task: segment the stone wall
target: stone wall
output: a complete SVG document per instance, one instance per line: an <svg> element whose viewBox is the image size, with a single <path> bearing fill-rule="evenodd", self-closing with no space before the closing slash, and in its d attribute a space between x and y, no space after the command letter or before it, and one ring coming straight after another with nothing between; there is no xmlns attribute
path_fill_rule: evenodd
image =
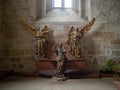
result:
<svg viewBox="0 0 120 90"><path fill-rule="evenodd" d="M46 11L48 12L52 10L52 4L53 4L52 0L46 0Z"/></svg>
<svg viewBox="0 0 120 90"><path fill-rule="evenodd" d="M31 2L35 0L5 0L3 6L4 4L3 12L4 10L3 15L4 16L3 19L4 31L6 35L5 36L3 45L5 46L2 48L3 52L0 55L4 61L2 63L4 64L0 65L0 66L3 70L7 70L14 69L14 70L19 72L20 71L33 71L35 70L34 59L35 61L34 57L36 53L36 51L34 49L34 37L24 29L22 25L21 25L19 20L21 19L21 18L26 20L29 21L29 20L32 16L30 15L33 15L34 11L32 12L31 13L33 2Z"/></svg>
<svg viewBox="0 0 120 90"><path fill-rule="evenodd" d="M88 22L74 23L71 22L67 23L44 23L30 22L29 19L34 16L35 17L34 11L32 7L33 2L31 2L35 0L6 0L3 5L4 5L3 11L3 22L4 28L3 32L5 32L4 42L4 46L2 48L2 52L0 55L0 67L4 70L13 69L18 72L31 71L35 71L35 65L37 46L37 41L34 36L26 30L24 28L20 23L19 20L21 18L32 24L34 26L40 26L41 28L45 25L49 26L50 28L54 30L52 40L53 38L56 42L59 41L63 41L63 43L66 39L66 36L68 32L70 26L81 27L86 23ZM95 17L96 18L96 22L91 30L85 34L81 41L82 43L82 48L84 60L85 60L87 69L91 71L97 71L98 64L105 62L106 58L111 58L115 60L120 60L120 46L119 48L120 42L120 31L119 33L120 27L119 28L120 22L120 0L91 0L91 17Z"/></svg>
<svg viewBox="0 0 120 90"><path fill-rule="evenodd" d="M0 3L0 65L4 64L3 63L3 59L1 55L3 51L3 49L1 49L5 46L3 45L4 43L4 37L5 39L4 35L5 37L5 32L3 30L3 26L2 28L3 24L2 22L4 21L2 20L3 14L3 9L2 11L3 7L3 0L1 0ZM0 70L2 69L1 67Z"/></svg>
<svg viewBox="0 0 120 90"><path fill-rule="evenodd" d="M120 0L114 0L116 1L110 0L91 0L91 15L92 17L96 17L97 21L96 25L94 27L93 33L92 30L88 36L88 37L92 37L91 38L93 42L92 46L89 42L90 45L88 46L93 48L93 46L97 48L92 49L89 53L88 51L89 56L91 54L97 58L98 62L98 63L102 63L105 62L106 58L110 58L114 60L120 60L120 54L119 56L120 48L119 50L120 40L120 31L119 33L120 27L119 28L120 22L120 9L119 11L120 5ZM88 38L86 39L85 40L89 39Z"/></svg>
<svg viewBox="0 0 120 90"><path fill-rule="evenodd" d="M3 19L2 21L3 17L2 19L3 15L3 0L1 0L0 3L0 33L1 31L0 35L1 33L0 37L2 34L2 23Z"/></svg>

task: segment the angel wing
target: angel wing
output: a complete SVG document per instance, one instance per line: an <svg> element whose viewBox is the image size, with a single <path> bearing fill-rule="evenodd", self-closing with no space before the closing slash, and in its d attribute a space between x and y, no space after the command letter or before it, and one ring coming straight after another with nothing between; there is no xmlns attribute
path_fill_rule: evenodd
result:
<svg viewBox="0 0 120 90"><path fill-rule="evenodd" d="M20 20L21 23L26 29L27 30L33 34L35 36L37 36L37 32L33 27L23 20Z"/></svg>
<svg viewBox="0 0 120 90"><path fill-rule="evenodd" d="M95 23L95 18L93 18L93 19L80 30L80 32L82 35L83 36L85 32L89 31L94 23Z"/></svg>

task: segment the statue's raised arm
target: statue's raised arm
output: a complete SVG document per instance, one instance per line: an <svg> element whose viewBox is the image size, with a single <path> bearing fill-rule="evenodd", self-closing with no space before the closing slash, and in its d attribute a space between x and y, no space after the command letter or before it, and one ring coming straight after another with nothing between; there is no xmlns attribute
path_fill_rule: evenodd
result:
<svg viewBox="0 0 120 90"><path fill-rule="evenodd" d="M37 36L37 31L30 25L25 21L21 19L20 21L21 23L25 28L27 30L33 34L35 36Z"/></svg>

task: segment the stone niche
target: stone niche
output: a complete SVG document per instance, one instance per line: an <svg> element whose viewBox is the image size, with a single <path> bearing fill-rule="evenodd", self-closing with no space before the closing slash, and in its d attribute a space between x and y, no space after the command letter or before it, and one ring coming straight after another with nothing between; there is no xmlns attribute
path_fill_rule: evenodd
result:
<svg viewBox="0 0 120 90"><path fill-rule="evenodd" d="M56 55L55 54L52 50L53 45L54 46L58 46L59 41L60 42L64 45L63 46L66 50L66 55L69 60L77 60L81 58L76 58L73 56L71 54L69 50L69 47L66 42L67 40L69 31L72 26L74 26L76 30L77 26L79 29L81 26L86 24L86 22L83 23L82 22L80 26L79 22L78 24L76 23L77 24L73 23L75 24L71 23L49 23L45 24L47 23L43 24L35 24L35 28L36 27L44 28L45 25L49 27L47 28L50 28L50 34L48 40L49 41L47 53L46 58L55 60Z"/></svg>
<svg viewBox="0 0 120 90"><path fill-rule="evenodd" d="M58 43L61 42L62 42L64 49L65 47L66 53L67 54L65 54L68 60L68 62L67 69L72 70L85 70L85 60L82 59L84 58L79 57L81 58L76 58L70 53L68 44L66 43L68 36L69 31L72 26L74 26L76 30L77 26L79 29L81 26L86 24L86 22L82 23L81 24L79 23L44 23L46 24L42 23L33 25L36 27L44 28L44 26L48 26L49 29L50 27L50 33L48 41L49 41L47 53L46 58L37 58L36 63L36 68L38 71L47 70L55 70L56 68L56 53L53 52L52 49L53 46L58 46Z"/></svg>

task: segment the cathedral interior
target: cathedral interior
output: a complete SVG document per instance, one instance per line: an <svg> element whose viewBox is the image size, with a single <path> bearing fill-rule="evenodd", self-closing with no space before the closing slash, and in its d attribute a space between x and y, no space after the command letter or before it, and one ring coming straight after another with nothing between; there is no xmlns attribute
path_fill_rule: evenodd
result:
<svg viewBox="0 0 120 90"><path fill-rule="evenodd" d="M120 0L0 0L0 90L74 90L120 90L120 25Z"/></svg>

